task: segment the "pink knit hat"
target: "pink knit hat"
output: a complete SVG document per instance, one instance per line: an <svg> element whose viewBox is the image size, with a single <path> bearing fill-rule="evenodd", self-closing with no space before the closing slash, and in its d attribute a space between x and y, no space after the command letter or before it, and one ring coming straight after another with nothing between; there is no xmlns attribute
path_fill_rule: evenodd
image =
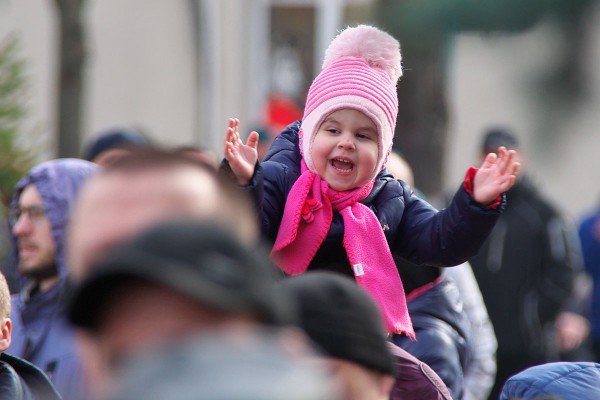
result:
<svg viewBox="0 0 600 400"><path fill-rule="evenodd" d="M378 142L379 150L378 162L373 177L383 168L391 149L398 108L396 85L402 74L400 46L399 42L389 34L371 26L361 25L343 30L331 43L326 51L322 71L314 80L308 92L300 133L300 145L304 159L309 170L316 172L311 152L315 135L324 119L333 112L345 108L354 109L362 112L370 118L377 126L379 138Z"/></svg>

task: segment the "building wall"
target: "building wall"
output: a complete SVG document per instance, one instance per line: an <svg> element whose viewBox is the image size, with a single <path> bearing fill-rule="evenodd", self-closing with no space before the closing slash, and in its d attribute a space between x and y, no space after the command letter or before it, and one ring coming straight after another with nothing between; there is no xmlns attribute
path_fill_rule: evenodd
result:
<svg viewBox="0 0 600 400"><path fill-rule="evenodd" d="M343 24L341 11L331 8L345 6L342 0L198 0L196 10L190 0L151 1L143 0L97 0L87 2L87 18L89 22L87 67L88 87L83 135L88 138L101 129L117 124L138 125L148 130L154 139L167 145L203 144L219 153L228 116L240 116L245 131L255 124L269 86L269 24L268 11L270 6L315 6L316 61L322 56L320 48L335 34L335 27ZM570 215L576 216L600 200L600 167L596 151L600 146L600 69L600 11L597 6L588 24L593 30L587 53L588 97L577 107L566 106L563 113L540 114L540 102L531 94L531 85L545 65L555 62L558 39L550 21L524 33L507 36L459 35L455 40L448 70L448 102L451 116L445 185L454 187L461 179L466 168L478 162L477 148L482 130L491 123L508 123L521 135L528 161L527 169L545 192ZM22 41L21 55L27 60L30 79L30 115L27 121L27 142L40 149L40 158L53 157L55 132L56 12L52 1L0 0L0 38L17 31ZM366 7L366 1L353 1L361 6ZM326 18L336 19L335 23L328 24Z"/></svg>
<svg viewBox="0 0 600 400"><path fill-rule="evenodd" d="M539 94L537 86L548 66L552 66L557 61L560 40L551 21L546 21L535 28L522 34L500 36L460 35L456 40L449 73L449 100L451 120L447 161L447 181L449 187L460 181L467 167L477 163L481 132L491 124L505 124L512 126L521 139L526 163L525 169L551 201L572 218L577 218L586 210L600 202L600 159L597 155L600 143L600 68L600 7L596 7L587 24L591 29L585 64L589 79L586 81L585 96L579 104L566 101L555 108L548 108L548 99Z"/></svg>
<svg viewBox="0 0 600 400"><path fill-rule="evenodd" d="M88 84L88 98L85 133L88 137L112 124L138 125L146 129L157 140L189 141L194 137L196 101L195 38L191 23L193 17L187 1L104 0L88 2L89 35L88 40L90 46L87 70Z"/></svg>

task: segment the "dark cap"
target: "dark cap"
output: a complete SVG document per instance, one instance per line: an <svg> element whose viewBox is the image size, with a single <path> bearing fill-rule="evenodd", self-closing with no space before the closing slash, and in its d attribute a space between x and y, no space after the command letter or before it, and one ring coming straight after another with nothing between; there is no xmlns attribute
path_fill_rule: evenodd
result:
<svg viewBox="0 0 600 400"><path fill-rule="evenodd" d="M146 136L139 132L130 128L121 127L117 128L112 128L102 132L87 145L82 158L89 161L94 161L98 155L108 150L116 148L145 148L150 146L150 142Z"/></svg>
<svg viewBox="0 0 600 400"><path fill-rule="evenodd" d="M75 325L94 330L107 302L118 288L123 291L131 278L162 285L190 298L207 307L233 314L247 314L254 315L263 322L277 324L284 320L288 312L286 299L272 289L278 277L277 270L270 262L265 252L260 249L250 249L241 244L232 234L213 224L191 221L173 221L160 224L146 231L128 243L112 251L102 260L93 266L92 273L75 289L70 305L69 318Z"/></svg>
<svg viewBox="0 0 600 400"><path fill-rule="evenodd" d="M395 361L388 346L383 320L377 306L370 296L351 279L343 275L331 272L319 271L306 273L285 279L281 285L283 291L290 294L298 309L299 325L307 334L328 356L351 361L369 369L392 375L395 371Z"/></svg>
<svg viewBox="0 0 600 400"><path fill-rule="evenodd" d="M519 143L515 135L512 130L506 127L499 127L493 127L487 130L483 138L482 145L482 152L487 153L493 152L497 152L498 148L502 146L509 150L515 150L519 148Z"/></svg>

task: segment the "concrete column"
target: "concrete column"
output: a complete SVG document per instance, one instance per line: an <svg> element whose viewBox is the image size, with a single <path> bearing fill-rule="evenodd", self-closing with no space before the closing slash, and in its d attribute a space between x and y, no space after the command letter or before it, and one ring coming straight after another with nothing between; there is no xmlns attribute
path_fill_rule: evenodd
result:
<svg viewBox="0 0 600 400"><path fill-rule="evenodd" d="M318 74L321 70L322 63L325 51L333 38L337 35L342 19L345 0L316 0L316 41L314 49L314 75Z"/></svg>

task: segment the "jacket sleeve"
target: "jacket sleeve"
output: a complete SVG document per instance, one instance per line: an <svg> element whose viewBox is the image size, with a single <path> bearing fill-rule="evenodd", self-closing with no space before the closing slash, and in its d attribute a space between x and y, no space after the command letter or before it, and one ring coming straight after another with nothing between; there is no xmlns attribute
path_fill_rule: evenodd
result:
<svg viewBox="0 0 600 400"><path fill-rule="evenodd" d="M394 245L402 256L414 263L441 267L457 265L467 261L476 254L492 229L505 206L505 195L502 196L501 204L495 208L486 208L475 201L466 191L462 184L446 209L438 211L428 203L415 195L411 190L404 188L402 198L397 200L404 202L404 208Z"/></svg>
<svg viewBox="0 0 600 400"><path fill-rule="evenodd" d="M544 247L542 268L545 272L541 275L538 290L540 298L538 307L540 318L542 323L554 320L557 314L575 295L574 287L575 279L583 268L580 248L576 234L573 226L557 214L553 213L550 218L546 221L542 244Z"/></svg>

